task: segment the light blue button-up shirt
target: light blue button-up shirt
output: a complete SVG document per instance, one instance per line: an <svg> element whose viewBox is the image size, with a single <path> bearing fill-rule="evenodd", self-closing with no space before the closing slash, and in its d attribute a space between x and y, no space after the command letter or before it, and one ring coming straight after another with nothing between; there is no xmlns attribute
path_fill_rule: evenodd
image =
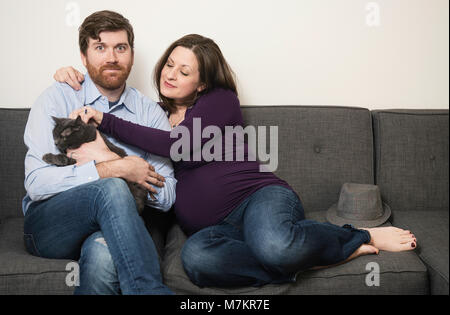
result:
<svg viewBox="0 0 450 315"><path fill-rule="evenodd" d="M74 165L63 167L58 167L45 163L41 158L47 153L60 154L54 143L52 132L55 124L50 116L61 117L68 117L72 111L84 105L88 105L100 111L110 113L125 120L142 125L169 131L171 130L166 114L159 105L147 98L134 88L126 87L117 104L110 108L108 99L100 93L87 73L80 91L74 90L65 83L56 83L43 92L32 106L24 134L24 142L28 149L25 159L25 188L27 193L23 200L22 204L24 215L32 202L44 200L76 186L100 179L94 160L79 167ZM128 155L138 156L146 160L155 168L155 172L165 177L164 187L153 186L157 191L154 201L148 194L147 205L165 211L169 210L175 201L175 191L176 181L173 168L170 159L151 154L139 149L108 137L112 143L124 149Z"/></svg>

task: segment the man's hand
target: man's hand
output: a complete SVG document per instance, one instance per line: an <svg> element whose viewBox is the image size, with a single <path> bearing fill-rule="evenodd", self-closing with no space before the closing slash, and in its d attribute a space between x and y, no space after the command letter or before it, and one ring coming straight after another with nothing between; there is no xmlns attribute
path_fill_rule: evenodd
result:
<svg viewBox="0 0 450 315"><path fill-rule="evenodd" d="M155 168L143 159L137 156L128 156L121 159L98 164L97 167L98 172L101 178L114 177L123 178L131 182L137 183L146 189L151 193L157 193L156 189L151 186L150 184L160 187L164 187L165 178L155 172Z"/></svg>
<svg viewBox="0 0 450 315"><path fill-rule="evenodd" d="M84 144L78 148L73 150L67 150L67 156L76 160L77 161L76 165L80 166L93 160L99 163L111 160L120 159L120 156L116 154L109 150L99 132L98 130L97 132L95 141L89 142Z"/></svg>
<svg viewBox="0 0 450 315"><path fill-rule="evenodd" d="M136 183L147 189L149 192L157 193L156 189L155 189L149 184L152 184L159 187L163 187L165 179L164 177L156 173L154 167L147 162L143 159L137 156L127 156L122 159L126 172L125 176L123 178Z"/></svg>

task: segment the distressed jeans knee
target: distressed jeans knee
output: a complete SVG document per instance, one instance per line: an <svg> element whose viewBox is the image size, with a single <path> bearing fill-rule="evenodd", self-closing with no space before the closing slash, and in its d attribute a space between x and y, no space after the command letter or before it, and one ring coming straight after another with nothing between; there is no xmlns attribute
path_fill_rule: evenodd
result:
<svg viewBox="0 0 450 315"><path fill-rule="evenodd" d="M120 294L120 288L118 276L112 257L109 251L108 246L101 232L99 231L87 238L82 247L79 263L80 271L80 286L75 288L75 294L79 295L96 294Z"/></svg>

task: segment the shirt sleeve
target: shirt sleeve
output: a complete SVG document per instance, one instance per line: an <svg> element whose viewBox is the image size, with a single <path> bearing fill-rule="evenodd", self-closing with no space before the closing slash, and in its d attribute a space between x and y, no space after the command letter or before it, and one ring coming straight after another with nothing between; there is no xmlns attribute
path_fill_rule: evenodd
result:
<svg viewBox="0 0 450 315"><path fill-rule="evenodd" d="M176 185L177 181L175 178L174 171L171 160L169 158L160 156L155 154L147 153L145 157L148 163L152 165L155 168L155 172L161 175L165 178L164 187L158 187L151 185L158 191L154 196L157 200L153 200L149 193L146 204L162 211L168 211L175 202L176 196ZM170 131L170 125L164 112L156 103L152 112L148 114L148 121L147 125L151 126L157 130Z"/></svg>
<svg viewBox="0 0 450 315"><path fill-rule="evenodd" d="M52 132L54 125L51 116L60 117L67 117L66 110L65 101L61 91L54 85L43 93L32 106L28 119L24 135L24 142L28 149L25 158L25 188L31 200L34 201L45 200L59 193L79 185L100 179L94 161L90 162L78 167L74 165L63 167L59 167L48 164L41 159L47 153L59 154L60 153L54 144Z"/></svg>
<svg viewBox="0 0 450 315"><path fill-rule="evenodd" d="M171 131L160 130L138 125L121 119L110 114L104 114L99 129L122 141L130 144L152 153L169 158L172 145L182 136L182 130L187 130L190 137L189 148L191 153L201 149L202 146L212 138L201 138L201 141L196 145L194 138L198 132L195 127L200 124L202 129L208 126L217 126L223 133L226 126L234 126L242 122L242 117L240 109L240 104L236 94L229 90L217 89L201 97L192 110L183 122ZM193 118L198 118L195 122Z"/></svg>

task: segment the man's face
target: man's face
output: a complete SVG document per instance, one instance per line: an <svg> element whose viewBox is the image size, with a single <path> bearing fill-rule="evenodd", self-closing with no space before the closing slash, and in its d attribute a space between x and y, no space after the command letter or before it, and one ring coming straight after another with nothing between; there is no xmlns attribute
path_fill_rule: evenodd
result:
<svg viewBox="0 0 450 315"><path fill-rule="evenodd" d="M87 69L90 76L94 83L107 90L115 90L123 87L128 77L132 67L134 59L134 55L132 49L129 44L127 34L124 29L119 31L104 31L99 34L100 40L89 39L89 44L85 55L81 53L83 63Z"/></svg>

